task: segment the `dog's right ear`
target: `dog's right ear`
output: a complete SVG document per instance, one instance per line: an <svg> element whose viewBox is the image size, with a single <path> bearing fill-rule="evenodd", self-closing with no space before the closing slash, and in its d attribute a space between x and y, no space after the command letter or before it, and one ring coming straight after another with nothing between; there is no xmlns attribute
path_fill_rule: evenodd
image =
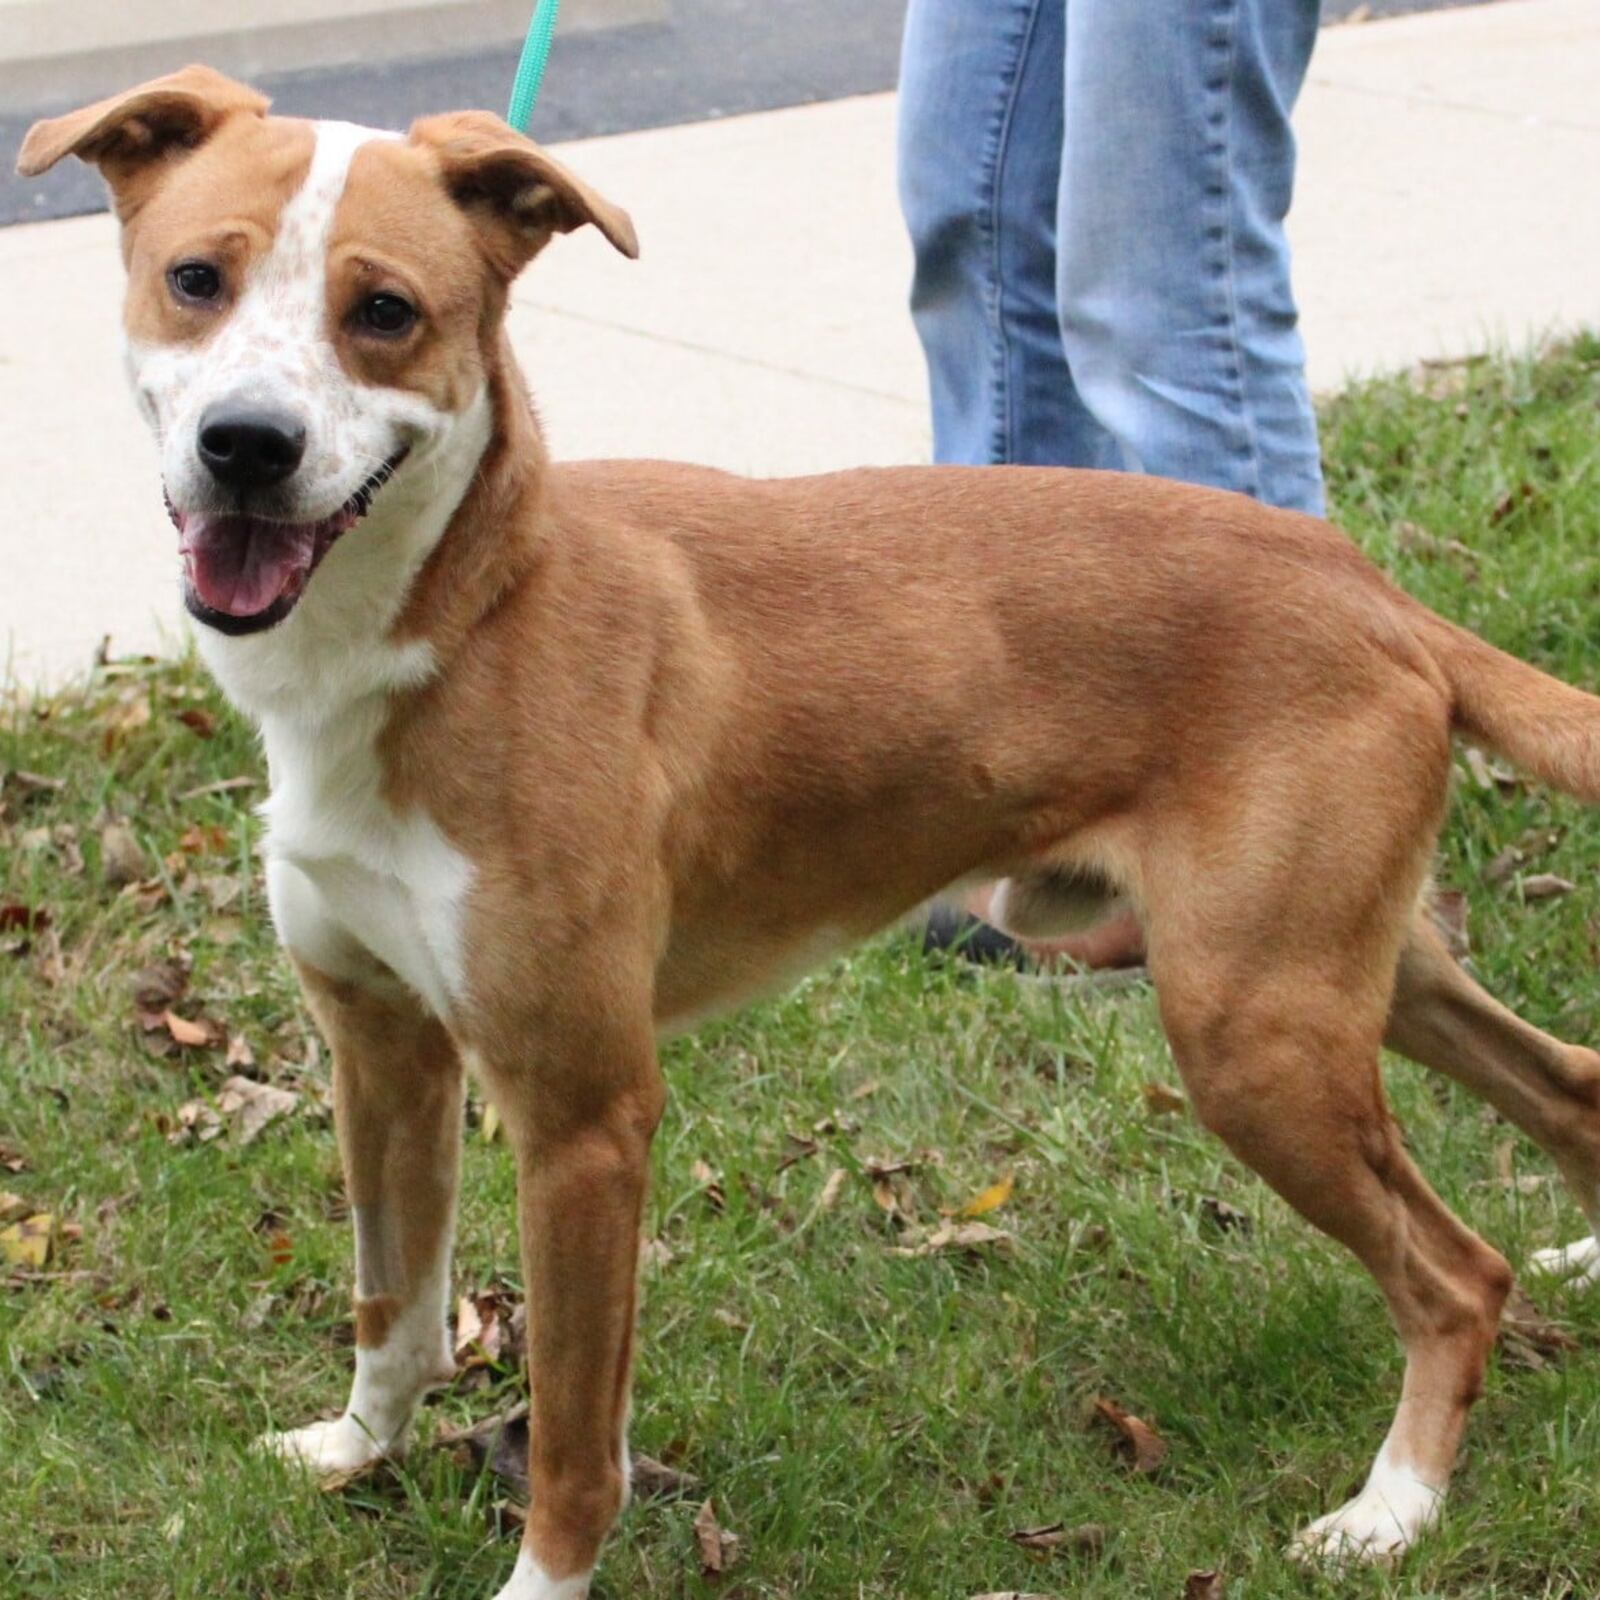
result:
<svg viewBox="0 0 1600 1600"><path fill-rule="evenodd" d="M227 117L241 114L263 116L271 102L256 91L205 66L195 65L56 118L36 122L23 141L15 169L23 177L39 176L70 154L98 166L109 183L123 217L133 181L158 163L178 157L202 144Z"/></svg>

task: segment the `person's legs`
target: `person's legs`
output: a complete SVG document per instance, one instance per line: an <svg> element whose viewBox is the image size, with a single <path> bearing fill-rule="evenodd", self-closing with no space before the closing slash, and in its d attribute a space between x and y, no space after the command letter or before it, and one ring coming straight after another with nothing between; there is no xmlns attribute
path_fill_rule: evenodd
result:
<svg viewBox="0 0 1600 1600"><path fill-rule="evenodd" d="M1083 401L1122 444L1132 469L1241 491L1274 504L1321 513L1324 505L1315 422L1307 390L1283 224L1291 199L1295 150L1289 117L1307 66L1318 23L1319 0L1066 0L1063 150L1058 218L1058 299L1066 358Z"/></svg>
<svg viewBox="0 0 1600 1600"><path fill-rule="evenodd" d="M1055 214L1062 140L1062 76L1065 0L911 0L906 27L900 90L900 193L915 253L912 311L929 367L936 461L971 464L1122 465L1115 442L1084 408L1062 352L1055 296Z"/></svg>

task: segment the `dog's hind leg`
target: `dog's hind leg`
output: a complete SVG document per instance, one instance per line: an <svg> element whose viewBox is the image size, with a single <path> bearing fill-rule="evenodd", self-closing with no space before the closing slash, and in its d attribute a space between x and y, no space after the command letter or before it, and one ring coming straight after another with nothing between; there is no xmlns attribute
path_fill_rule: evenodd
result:
<svg viewBox="0 0 1600 1600"><path fill-rule="evenodd" d="M1550 1271L1600 1282L1600 1052L1561 1042L1526 1022L1488 995L1452 957L1426 911L1419 908L1400 956L1385 1043L1411 1059L1450 1076L1483 1097L1550 1154L1590 1224L1591 1236L1565 1248L1537 1252L1533 1264Z"/></svg>
<svg viewBox="0 0 1600 1600"><path fill-rule="evenodd" d="M1512 1275L1504 1260L1447 1210L1414 1166L1384 1103L1378 1061L1383 1005L1353 1005L1350 990L1304 968L1256 972L1245 985L1225 984L1192 969L1179 974L1157 957L1154 967L1164 1020L1198 1116L1306 1218L1349 1248L1377 1279L1406 1351L1406 1368L1400 1405L1365 1487L1351 1502L1307 1527L1294 1542L1298 1554L1375 1559L1399 1554L1435 1519L1443 1498L1470 1407L1477 1395Z"/></svg>
<svg viewBox="0 0 1600 1600"><path fill-rule="evenodd" d="M1399 1406L1363 1489L1348 1503L1304 1528L1292 1548L1303 1557L1385 1559L1404 1551L1438 1515L1513 1278L1505 1260L1450 1212L1413 1164L1385 1102L1379 1059L1398 961L1445 794L1449 749L1428 721L1406 720L1404 702L1386 716L1377 707L1329 737L1324 771L1296 770L1293 783L1263 781L1263 763L1219 771L1206 799L1229 825L1184 811L1150 820L1138 881L1162 1019L1197 1116L1309 1221L1348 1248L1376 1279L1404 1347L1406 1364ZM1431 770L1418 772L1419 730L1433 744Z"/></svg>
<svg viewBox="0 0 1600 1600"><path fill-rule="evenodd" d="M356 1239L356 1370L348 1405L339 1418L267 1437L264 1445L323 1474L346 1472L402 1449L415 1406L427 1389L455 1372L446 1324L463 1102L463 1069L445 1029L391 978L379 990L333 980L299 962L303 990L332 1052L335 1118Z"/></svg>

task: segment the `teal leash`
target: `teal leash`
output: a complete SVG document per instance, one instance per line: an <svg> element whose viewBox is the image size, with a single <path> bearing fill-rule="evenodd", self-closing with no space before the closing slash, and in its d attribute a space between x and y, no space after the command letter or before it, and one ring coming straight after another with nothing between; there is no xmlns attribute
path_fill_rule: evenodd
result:
<svg viewBox="0 0 1600 1600"><path fill-rule="evenodd" d="M515 129L525 134L544 78L555 30L560 0L536 0L528 31L516 71L505 120Z"/></svg>

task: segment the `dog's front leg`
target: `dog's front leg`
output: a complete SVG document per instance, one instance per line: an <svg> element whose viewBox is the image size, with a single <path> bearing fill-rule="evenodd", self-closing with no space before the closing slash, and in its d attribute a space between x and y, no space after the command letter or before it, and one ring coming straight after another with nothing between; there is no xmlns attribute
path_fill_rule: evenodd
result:
<svg viewBox="0 0 1600 1600"><path fill-rule="evenodd" d="M531 1394L530 1511L515 1572L496 1600L582 1600L603 1539L622 1507L628 1490L627 1426L639 1232L648 1176L649 1145L665 1100L650 1027L588 1017L578 1026L542 1025L534 1062L482 1062L486 1087L500 1110L517 1158L522 1251L528 1308L528 1351Z"/></svg>
<svg viewBox="0 0 1600 1600"><path fill-rule="evenodd" d="M348 1405L339 1418L267 1437L266 1445L324 1475L349 1471L402 1450L414 1410L425 1390L454 1372L446 1321L461 1134L463 1075L460 1056L441 1025L392 979L373 989L331 979L301 962L298 966L308 1002L332 1052L336 1124L356 1239L356 1371Z"/></svg>

